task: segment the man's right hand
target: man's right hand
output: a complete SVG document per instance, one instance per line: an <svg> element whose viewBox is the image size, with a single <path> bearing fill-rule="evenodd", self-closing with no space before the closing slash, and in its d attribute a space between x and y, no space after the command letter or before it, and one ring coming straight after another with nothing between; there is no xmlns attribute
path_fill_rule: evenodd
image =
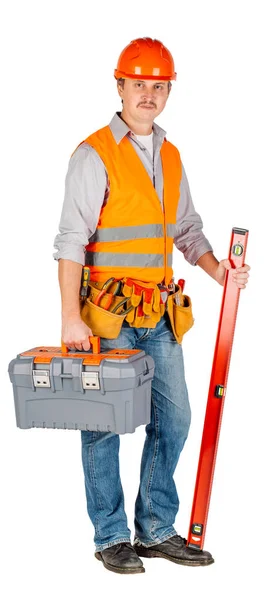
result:
<svg viewBox="0 0 277 600"><path fill-rule="evenodd" d="M62 324L62 341L71 349L75 349L82 351L82 350L86 351L90 349L91 345L88 337L93 335L91 330L80 317L75 317L73 318L64 318Z"/></svg>

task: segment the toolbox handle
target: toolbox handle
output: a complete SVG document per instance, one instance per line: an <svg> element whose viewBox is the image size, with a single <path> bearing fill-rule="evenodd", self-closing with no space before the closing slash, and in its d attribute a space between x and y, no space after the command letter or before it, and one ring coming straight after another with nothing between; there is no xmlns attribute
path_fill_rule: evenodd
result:
<svg viewBox="0 0 277 600"><path fill-rule="evenodd" d="M89 341L91 346L90 351L94 354L99 354L100 352L100 337L98 336L89 336ZM66 344L62 341L61 342L61 353L63 354L67 354L71 351ZM74 352L87 352L83 350L81 351L75 349Z"/></svg>

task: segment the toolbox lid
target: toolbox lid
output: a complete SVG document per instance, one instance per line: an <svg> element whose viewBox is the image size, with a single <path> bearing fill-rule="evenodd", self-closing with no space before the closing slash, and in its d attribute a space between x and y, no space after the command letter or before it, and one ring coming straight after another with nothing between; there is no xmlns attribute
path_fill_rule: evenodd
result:
<svg viewBox="0 0 277 600"><path fill-rule="evenodd" d="M86 373L99 373L99 377L110 380L126 379L133 380L131 387L137 386L136 379L142 376L143 381L153 377L154 367L154 361L152 357L147 354L142 350L113 349L103 353L95 354L89 352L76 352L72 351L65 353L61 352L61 348L51 347L37 347L21 353L9 364L9 373L11 381L17 385L23 385L30 386L29 377L34 377L37 371L46 370L51 381L55 378L75 378L79 379Z"/></svg>
<svg viewBox="0 0 277 600"><path fill-rule="evenodd" d="M77 352L71 351L63 352L61 347L50 347L45 346L41 347L36 347L27 351L20 353L18 357L30 357L34 358L34 364L45 364L50 363L53 358L68 358L72 359L77 358L82 360L84 365L98 365L105 359L115 362L115 361L130 362L138 357L139 353L141 356L146 355L144 351L137 349L114 349L98 353L75 351Z"/></svg>

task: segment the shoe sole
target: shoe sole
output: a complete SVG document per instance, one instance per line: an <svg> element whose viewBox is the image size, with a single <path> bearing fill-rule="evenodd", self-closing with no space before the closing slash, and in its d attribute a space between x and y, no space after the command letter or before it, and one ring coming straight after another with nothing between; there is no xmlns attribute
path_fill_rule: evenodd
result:
<svg viewBox="0 0 277 600"><path fill-rule="evenodd" d="M146 558L151 558L155 557L164 558L170 561L187 566L207 566L214 563L214 559L212 558L205 561L196 561L181 559L176 558L160 551L156 551L149 549L139 547L135 547L136 553L140 556Z"/></svg>
<svg viewBox="0 0 277 600"><path fill-rule="evenodd" d="M102 562L105 568L111 571L121 574L131 574L144 573L146 568L142 567L130 568L122 568L113 566L106 563L105 562L102 557L100 552L96 552L95 555L96 559Z"/></svg>

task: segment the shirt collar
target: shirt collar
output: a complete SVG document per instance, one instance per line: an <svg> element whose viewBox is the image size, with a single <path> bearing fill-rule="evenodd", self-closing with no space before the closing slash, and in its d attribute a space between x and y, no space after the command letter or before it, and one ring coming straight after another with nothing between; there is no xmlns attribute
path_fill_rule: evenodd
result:
<svg viewBox="0 0 277 600"><path fill-rule="evenodd" d="M118 144L120 143L124 136L128 135L130 136L135 135L130 129L126 123L122 120L120 116L120 112L116 112L113 117L109 125L116 142ZM153 128L154 136L158 137L161 143L162 143L166 135L166 131L164 130L155 123L153 123Z"/></svg>

